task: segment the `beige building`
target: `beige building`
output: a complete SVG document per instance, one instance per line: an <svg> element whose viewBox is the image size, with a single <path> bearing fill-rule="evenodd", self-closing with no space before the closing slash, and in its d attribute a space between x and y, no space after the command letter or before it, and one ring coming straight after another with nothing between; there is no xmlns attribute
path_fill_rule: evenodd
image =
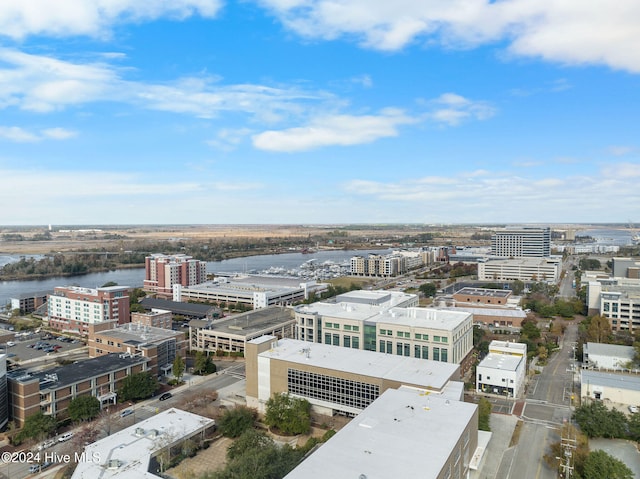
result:
<svg viewBox="0 0 640 479"><path fill-rule="evenodd" d="M131 312L131 323L144 326L168 329L172 329L172 322L173 314L169 311L155 308L147 312Z"/></svg>
<svg viewBox="0 0 640 479"><path fill-rule="evenodd" d="M248 406L264 411L266 401L274 394L287 393L306 398L317 413L331 416L335 414L356 415L372 403L387 389L396 389L404 385L424 390L434 394L445 394L458 400L462 399L463 385L460 381L460 370L459 365L392 355L384 355L369 351L350 349L321 344L313 344L291 339L278 339L272 336L263 336L247 343L246 358L246 394Z"/></svg>
<svg viewBox="0 0 640 479"><path fill-rule="evenodd" d="M552 283L556 283L559 281L562 264L561 258L544 258L522 257L523 258L505 259L490 259L478 262L478 279L481 281L506 281L519 280L524 282L537 281Z"/></svg>
<svg viewBox="0 0 640 479"><path fill-rule="evenodd" d="M186 357L188 343L185 332L142 325L138 323L130 323L115 327L108 327L114 325L100 325L90 328L88 338L89 357L98 357L114 353L118 354L144 358L148 360L147 369L156 375L170 370L176 356Z"/></svg>
<svg viewBox="0 0 640 479"><path fill-rule="evenodd" d="M221 320L191 320L189 326L190 350L195 351L206 351L210 352L223 351L229 353L245 353L247 342L264 335L270 335L280 338L293 338L295 333L295 319L293 309L279 306L271 306L265 308L231 316Z"/></svg>
<svg viewBox="0 0 640 479"><path fill-rule="evenodd" d="M581 396L583 400L588 399L605 401L632 406L636 406L640 404L640 377L636 374L605 372L583 369L581 372Z"/></svg>

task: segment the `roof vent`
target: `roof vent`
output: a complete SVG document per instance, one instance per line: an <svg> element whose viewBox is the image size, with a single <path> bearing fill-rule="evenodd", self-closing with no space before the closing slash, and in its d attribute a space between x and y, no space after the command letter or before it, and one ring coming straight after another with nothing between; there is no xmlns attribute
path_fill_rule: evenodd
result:
<svg viewBox="0 0 640 479"><path fill-rule="evenodd" d="M138 426L135 430L135 435L139 437L140 437L144 436L145 432L143 428L139 427Z"/></svg>
<svg viewBox="0 0 640 479"><path fill-rule="evenodd" d="M108 469L113 470L115 470L119 468L122 464L120 460L116 459L110 459L108 462Z"/></svg>

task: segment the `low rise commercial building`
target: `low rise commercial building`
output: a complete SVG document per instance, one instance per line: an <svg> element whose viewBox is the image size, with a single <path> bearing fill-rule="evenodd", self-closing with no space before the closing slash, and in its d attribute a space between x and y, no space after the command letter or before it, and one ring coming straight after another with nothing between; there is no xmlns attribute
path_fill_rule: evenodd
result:
<svg viewBox="0 0 640 479"><path fill-rule="evenodd" d="M319 302L295 307L296 323L296 338L307 342L328 344L344 347L446 362L460 363L473 348L473 314L457 311L415 307L418 296L399 292L379 291L355 291L336 297L335 302Z"/></svg>
<svg viewBox="0 0 640 479"><path fill-rule="evenodd" d="M585 400L595 400L606 401L631 406L636 406L640 404L640 376L636 374L605 372L600 371L583 369L581 372L581 397Z"/></svg>
<svg viewBox="0 0 640 479"><path fill-rule="evenodd" d="M270 335L280 338L294 338L296 321L293 310L287 307L275 306L268 307L231 316L221 320L192 320L189 324L189 342L191 351L204 351L213 353L220 351L227 353L245 353L247 342L264 335Z"/></svg>
<svg viewBox="0 0 640 479"><path fill-rule="evenodd" d="M203 304L191 303L155 298L146 297L140 300L140 304L144 307L146 311L153 311L154 309L170 311L174 318L195 319L212 319L221 316L221 311L219 307L211 304Z"/></svg>
<svg viewBox="0 0 640 479"><path fill-rule="evenodd" d="M32 313L40 307L46 304L50 291L40 292L19 294L15 297L10 298L11 306L11 310L18 310L20 315L26 315Z"/></svg>
<svg viewBox="0 0 640 479"><path fill-rule="evenodd" d="M616 345L591 342L588 342L583 345L583 368L592 369L606 369L613 370L626 369L633 365L635 357L635 350L633 346Z"/></svg>
<svg viewBox="0 0 640 479"><path fill-rule="evenodd" d="M8 381L10 417L18 427L22 427L26 418L40 411L54 417L63 417L71 400L82 395L94 395L103 405L116 404L117 392L123 379L135 373L147 371L148 358L121 354L109 354L42 371L14 371L7 374Z"/></svg>
<svg viewBox="0 0 640 479"><path fill-rule="evenodd" d="M476 368L476 391L510 397L518 397L523 393L526 376L527 344L493 340L489 346L489 353Z"/></svg>
<svg viewBox="0 0 640 479"><path fill-rule="evenodd" d="M302 281L298 278L274 276L246 275L238 275L230 278L223 277L190 287L175 286L173 297L174 301L196 301L231 305L236 304L247 305L255 309L264 308L270 306L283 306L292 305L309 298L311 294L319 294L327 289L327 285L314 281Z"/></svg>
<svg viewBox="0 0 640 479"><path fill-rule="evenodd" d="M278 339L272 336L264 336L248 342L246 353L246 393L248 406L264 412L266 401L274 394L287 393L307 399L318 414L331 416L335 414L356 415L378 398L383 391L404 385L428 391L433 394L446 394L460 401L463 393L459 365L392 355L384 355L372 352L320 344L313 344L291 339Z"/></svg>
<svg viewBox="0 0 640 479"><path fill-rule="evenodd" d="M524 282L539 281L550 283L555 283L559 280L562 264L560 258L538 258L522 257L524 258L504 259L489 259L478 262L478 279L481 281L506 281L519 280Z"/></svg>
<svg viewBox="0 0 640 479"><path fill-rule="evenodd" d="M182 453L183 445L188 440L193 448L202 446L216 427L215 420L175 408L171 408L86 446L82 457L74 471L72 479L98 478L103 479L158 479L174 458Z"/></svg>
<svg viewBox="0 0 640 479"><path fill-rule="evenodd" d="M97 325L90 328L88 335L89 357L97 357L114 353L142 357L148 359L147 368L154 375L171 370L172 365L176 355L186 359L188 343L185 332L143 325L139 323L129 323L124 325L113 327L115 325Z"/></svg>
<svg viewBox="0 0 640 479"><path fill-rule="evenodd" d="M48 322L50 327L59 331L70 332L87 336L90 325L106 322L116 322L121 325L130 321L129 287L117 286L104 287L92 289L74 286L54 288L54 293L48 296Z"/></svg>
<svg viewBox="0 0 640 479"><path fill-rule="evenodd" d="M171 311L160 309L152 308L151 311L139 312L131 312L131 323L146 326L167 329L172 329L173 315Z"/></svg>
<svg viewBox="0 0 640 479"><path fill-rule="evenodd" d="M423 391L405 388L387 390L360 414L285 476L286 479L340 479L390 477L437 479L469 477L470 471L474 466L473 459L478 443L478 409L476 405L427 394Z"/></svg>

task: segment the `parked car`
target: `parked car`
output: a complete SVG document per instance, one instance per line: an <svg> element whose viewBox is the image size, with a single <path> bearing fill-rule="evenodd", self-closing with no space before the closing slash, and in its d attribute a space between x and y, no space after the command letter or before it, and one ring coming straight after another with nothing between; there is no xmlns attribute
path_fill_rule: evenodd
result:
<svg viewBox="0 0 640 479"><path fill-rule="evenodd" d="M133 409L126 409L121 412L120 417L125 417L134 413Z"/></svg>
<svg viewBox="0 0 640 479"><path fill-rule="evenodd" d="M11 341L7 341L6 344L9 347L15 346L15 342Z"/></svg>
<svg viewBox="0 0 640 479"><path fill-rule="evenodd" d="M639 410L640 409L636 406L632 405L631 404L628 408L631 413L637 413Z"/></svg>
<svg viewBox="0 0 640 479"><path fill-rule="evenodd" d="M172 397L172 394L168 392L164 393L159 397L160 402L168 399Z"/></svg>
<svg viewBox="0 0 640 479"><path fill-rule="evenodd" d="M64 442L70 440L74 435L74 433L72 432L68 432L59 436L58 439L59 442Z"/></svg>
<svg viewBox="0 0 640 479"><path fill-rule="evenodd" d="M29 473L35 473L40 471L41 469L41 465L39 464L31 464L29 467Z"/></svg>

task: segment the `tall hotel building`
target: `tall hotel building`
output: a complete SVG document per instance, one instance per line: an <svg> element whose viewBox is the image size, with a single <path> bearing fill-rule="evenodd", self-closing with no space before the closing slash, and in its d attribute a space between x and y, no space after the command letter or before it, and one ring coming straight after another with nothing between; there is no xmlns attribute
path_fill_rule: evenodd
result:
<svg viewBox="0 0 640 479"><path fill-rule="evenodd" d="M49 326L60 331L66 331L88 335L89 325L104 322L111 322L122 324L130 321L130 306L128 292L128 287L122 286L105 287L93 289L72 286L68 287L54 287L54 293L50 294L47 302L48 306Z"/></svg>
<svg viewBox="0 0 640 479"><path fill-rule="evenodd" d="M501 257L546 257L550 256L550 247L551 239L550 228L546 227L513 227L511 226L496 232L491 238L491 255Z"/></svg>
<svg viewBox="0 0 640 479"><path fill-rule="evenodd" d="M154 254L145 258L145 268L144 291L155 293L159 298L171 299L173 295L173 284L179 284L186 287L196 285L206 281L206 262L202 262L184 254L172 255Z"/></svg>

